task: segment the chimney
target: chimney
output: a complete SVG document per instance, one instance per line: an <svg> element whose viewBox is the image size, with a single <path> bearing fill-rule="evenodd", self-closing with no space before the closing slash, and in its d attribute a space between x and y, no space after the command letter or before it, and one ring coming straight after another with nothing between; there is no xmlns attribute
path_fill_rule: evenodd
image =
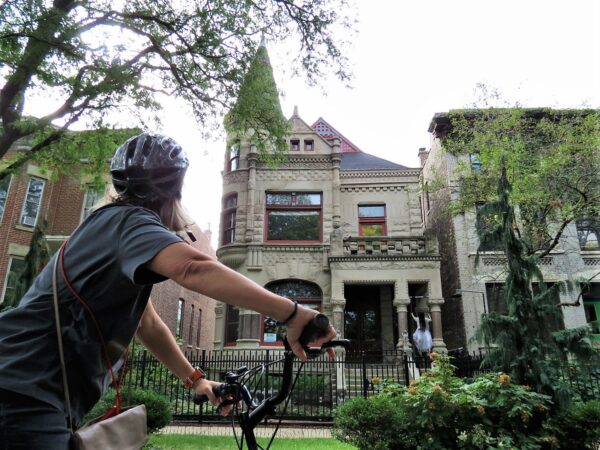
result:
<svg viewBox="0 0 600 450"><path fill-rule="evenodd" d="M418 155L420 162L421 167L425 167L424 166L427 160L429 153L430 152L425 149L427 148L421 147L423 148L419 148Z"/></svg>

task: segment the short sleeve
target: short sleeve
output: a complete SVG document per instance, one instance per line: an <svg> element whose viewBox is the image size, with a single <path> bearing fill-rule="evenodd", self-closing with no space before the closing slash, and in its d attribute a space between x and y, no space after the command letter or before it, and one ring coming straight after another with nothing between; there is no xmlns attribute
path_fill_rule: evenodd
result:
<svg viewBox="0 0 600 450"><path fill-rule="evenodd" d="M130 280L139 285L152 284L166 280L166 278L147 269L144 265L152 260L161 250L174 243L184 242L181 238L170 231L162 224L156 215L149 211L141 208L135 208L122 225L119 244L119 261L122 271Z"/></svg>

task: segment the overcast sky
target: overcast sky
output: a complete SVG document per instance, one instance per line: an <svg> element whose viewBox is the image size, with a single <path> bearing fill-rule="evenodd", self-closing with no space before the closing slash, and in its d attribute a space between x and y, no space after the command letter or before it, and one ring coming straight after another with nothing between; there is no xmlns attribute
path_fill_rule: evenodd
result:
<svg viewBox="0 0 600 450"><path fill-rule="evenodd" d="M511 103L518 102L524 106L573 107L600 107L600 0L505 0L501 1L461 0L441 0L408 2L397 0L357 0L358 33L348 54L354 69L354 88L350 90L333 81L325 85L326 97L319 88L309 88L302 80L290 79L285 69L289 60L279 43L267 43L277 83L283 95L281 101L284 114L290 117L296 104L301 117L310 125L321 116L364 151L406 166L418 167L417 151L419 147L429 147L428 125L434 113L469 106L476 100L475 87L479 82L495 88ZM209 223L214 233L213 242L217 246L224 142L204 142L184 109L178 108L165 115L163 131L180 141L191 155L192 163L186 182L187 188L184 201L201 228L206 229Z"/></svg>

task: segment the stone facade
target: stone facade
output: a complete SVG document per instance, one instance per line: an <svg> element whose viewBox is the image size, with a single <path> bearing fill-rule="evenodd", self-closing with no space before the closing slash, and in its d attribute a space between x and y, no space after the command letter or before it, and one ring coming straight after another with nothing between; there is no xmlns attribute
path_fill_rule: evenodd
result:
<svg viewBox="0 0 600 450"><path fill-rule="evenodd" d="M11 288L8 275L11 268L15 270L28 252L35 225L46 219L45 238L52 252L57 250L84 218L85 210L91 200L85 180L61 175L55 177L30 163L23 168L21 172L11 176L6 190L0 191L0 202L2 213L0 220L0 280L3 280L0 305L10 293ZM183 305L180 341L183 349L212 349L214 330L214 300L193 292L185 290L172 281L168 281L155 286L152 295L152 300L158 312L175 336L177 328L178 298L186 299ZM29 199L38 206L36 215L23 219L24 205L32 178L42 190ZM202 251L214 255L208 236L199 229L193 229L197 240L193 245ZM21 144L17 151L27 151L29 147ZM202 322L197 321L201 310ZM192 316L196 317L191 324ZM5 158L11 157L10 152Z"/></svg>
<svg viewBox="0 0 600 450"><path fill-rule="evenodd" d="M468 163L468 155L454 156L445 151L436 132L435 118L430 127L431 143L429 152L420 151L424 184L436 187L429 192L425 189L423 195L426 228L433 231L439 240L442 263L442 296L448 300L442 307L444 337L449 348L461 347L473 351L479 350L480 344L473 338L483 313L491 310L487 290L493 283L502 283L506 276L506 261L502 252L482 252L479 264L474 264L479 243L475 227L476 219L475 207L468 213L452 217L446 206L460 193L457 175L459 160ZM545 282L589 280L593 283L600 283L600 250L580 250L575 223L571 224L565 231L560 243L540 264ZM564 326L568 328L586 325L586 320L583 303L579 306L562 306ZM579 287L560 295L560 303L574 303L579 294ZM454 295L457 289L463 290L461 296Z"/></svg>
<svg viewBox="0 0 600 450"><path fill-rule="evenodd" d="M285 161L274 166L263 163L251 141L243 139L233 144L239 146L227 152L223 177L223 203L232 197L237 199L235 210L224 208L217 254L220 261L267 288L278 283L303 283L318 288L318 308L330 317L343 337L361 330L362 336L355 336L359 350L382 352L403 346L402 333L406 330L410 335L415 328L409 313L431 314L434 349L444 351L441 311L444 302L440 277L440 256L436 236L424 233L420 194L420 169L408 168L372 156L360 151L345 138L322 121L312 126L307 125L296 112L290 119L291 131ZM302 240L276 241L269 239L269 212L273 207L267 203L268 193L298 195L312 193L320 196L321 204L315 208L319 214L319 238L307 242ZM282 345L265 331L265 318L251 311L219 305L216 311L215 348L254 348ZM385 210L384 232L377 236L360 236L359 206L375 205ZM239 152L239 165L232 167L229 163L232 154ZM235 240L227 233L231 226L235 214Z"/></svg>

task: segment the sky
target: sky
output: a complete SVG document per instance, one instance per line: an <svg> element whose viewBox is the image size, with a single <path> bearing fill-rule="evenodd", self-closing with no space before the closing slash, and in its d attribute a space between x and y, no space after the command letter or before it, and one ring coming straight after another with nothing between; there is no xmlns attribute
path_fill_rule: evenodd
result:
<svg viewBox="0 0 600 450"><path fill-rule="evenodd" d="M417 151L421 147L429 147L428 125L434 113L472 106L477 100L476 85L483 84L499 91L506 102L529 107L545 106L559 108L600 107L600 0L487 0L424 0L411 2L398 0L356 0L357 33L347 54L353 68L354 77L352 90L333 79L326 80L317 88L308 87L302 79L292 79L286 70L291 56L286 54L286 43L267 43L276 81L282 93L281 102L284 115L291 117L295 105L300 115L309 125L322 117L365 152L410 167L418 167ZM224 139L204 140L185 105L174 104L168 107L163 117L163 131L181 143L190 155L191 163L186 179L184 203L200 227L213 231L213 247L217 247L222 184L221 177L225 148Z"/></svg>

